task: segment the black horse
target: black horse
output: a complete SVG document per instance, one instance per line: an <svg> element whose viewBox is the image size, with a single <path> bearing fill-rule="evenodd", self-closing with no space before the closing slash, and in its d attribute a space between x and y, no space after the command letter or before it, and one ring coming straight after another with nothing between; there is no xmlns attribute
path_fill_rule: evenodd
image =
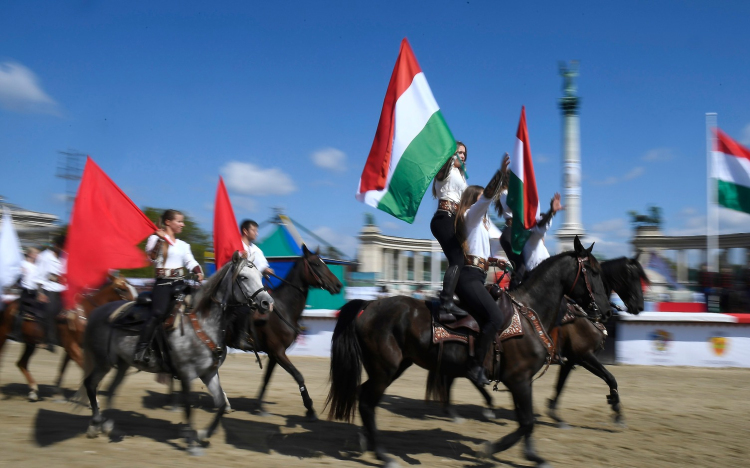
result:
<svg viewBox="0 0 750 468"><path fill-rule="evenodd" d="M597 321L605 321L609 318L606 314L602 317L576 317L573 321L560 326L558 334L558 349L565 362L561 364L555 395L548 403L548 415L564 428L568 426L557 413L557 405L563 388L568 376L575 365L580 365L606 382L611 390L606 400L615 413L614 419L619 425L623 422L617 382L613 375L600 363L595 353L603 347L606 335L593 323ZM601 262L603 283L606 291L615 291L622 300L630 313L637 314L644 309L642 282L650 282L636 256L632 258L623 257ZM428 398L435 396L442 402L445 412L457 422L461 419L450 404L450 392L454 377L444 376L445 381L445 393L437 395L428 392ZM494 418L493 399L484 387L476 387L484 397L487 407L482 414L488 419ZM566 313L567 301L563 301L560 312L560 318ZM428 385L436 378L434 370L428 373Z"/></svg>
<svg viewBox="0 0 750 468"><path fill-rule="evenodd" d="M465 375L469 363L469 349L465 344L445 342L441 351L433 342L432 312L426 303L406 296L398 296L370 302L358 300L349 302L342 308L332 339L330 380L332 385L326 403L331 405L329 418L353 421L355 404L359 398L359 412L363 422L368 446L387 466L395 464L378 439L375 417L375 410L387 387L413 363L429 370L440 368L439 372L453 377ZM542 262L534 271L529 279L513 293L514 299L536 311L543 327L547 330L553 326L560 302L565 294L582 304L587 304L594 309L608 310L609 301L601 280L601 267L589 249L585 249L576 237L575 251L556 255ZM524 335L504 341L501 362L492 378L504 382L514 398L519 428L493 444L488 442L483 451L485 456L508 449L524 437L526 458L541 465L547 464L534 450L532 436L535 421L532 398L532 379L549 358L548 350L529 321L521 319ZM369 379L361 385L361 369L364 364Z"/></svg>
<svg viewBox="0 0 750 468"><path fill-rule="evenodd" d="M303 254L295 263L281 284L270 292L274 302L274 309L265 324L255 326L258 340L258 350L268 353L268 361L261 389L257 398L258 410L264 415L263 399L274 368L278 364L292 376L298 384L304 405L307 410L306 417L311 420L317 420L317 416L305 384L303 376L291 362L286 354L286 350L296 339L300 333L298 323L305 308L307 298L310 287L323 289L332 294L339 294L343 285L317 254L311 252L303 244Z"/></svg>

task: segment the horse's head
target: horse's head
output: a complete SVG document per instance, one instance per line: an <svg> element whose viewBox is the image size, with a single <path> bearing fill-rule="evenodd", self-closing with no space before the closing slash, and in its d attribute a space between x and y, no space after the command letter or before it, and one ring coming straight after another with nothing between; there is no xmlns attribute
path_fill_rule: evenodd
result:
<svg viewBox="0 0 750 468"><path fill-rule="evenodd" d="M568 294L571 298L575 300L594 316L601 316L605 319L611 316L612 312L609 299L609 295L604 286L603 281L602 268L598 261L591 253L594 247L594 243L588 248L584 248L577 235L574 240L574 244L575 258L577 262L577 271L572 279Z"/></svg>
<svg viewBox="0 0 750 468"><path fill-rule="evenodd" d="M232 295L234 301L241 304L245 304L257 309L264 314L273 310L274 301L263 285L263 276L253 262L254 258L254 253L247 256L242 255L236 251L232 259L232 271L227 275L231 280Z"/></svg>
<svg viewBox="0 0 750 468"><path fill-rule="evenodd" d="M625 304L629 312L636 315L644 310L644 301L643 290L644 286L650 284L650 282L643 268L637 259L638 255L633 258L628 260L626 270L626 283L623 289L623 293L616 291Z"/></svg>
<svg viewBox="0 0 750 468"><path fill-rule="evenodd" d="M123 277L110 274L108 275L109 283L104 289L111 289L111 300L118 300L133 301L137 298L138 294L134 287Z"/></svg>
<svg viewBox="0 0 750 468"><path fill-rule="evenodd" d="M339 280L330 270L320 257L320 256L312 252L303 243L303 260L305 265L305 269L303 274L305 280L309 286L320 288L325 290L332 294L338 294L341 290L343 286Z"/></svg>

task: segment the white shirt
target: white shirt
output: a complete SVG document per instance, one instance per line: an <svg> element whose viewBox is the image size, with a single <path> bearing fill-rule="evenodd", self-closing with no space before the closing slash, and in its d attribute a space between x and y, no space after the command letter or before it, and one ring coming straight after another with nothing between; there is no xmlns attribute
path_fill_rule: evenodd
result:
<svg viewBox="0 0 750 468"><path fill-rule="evenodd" d="M174 239L174 245L168 245L166 259L162 258L161 253L152 261L156 268L161 268L174 269L184 267L190 272L197 266L199 266L198 262L195 260L191 251L190 245L179 239ZM146 245L145 250L147 254L151 253L157 244L159 237L155 235L151 235L148 239Z"/></svg>
<svg viewBox="0 0 750 468"><path fill-rule="evenodd" d="M544 237L551 226L552 218L551 216L549 220L545 225L536 224L530 231L530 235L523 249L523 256L525 260L526 268L528 272L532 271L541 262L550 257L550 255L544 243Z"/></svg>
<svg viewBox="0 0 750 468"><path fill-rule="evenodd" d="M37 286L35 282L35 277L37 272L37 268L35 263L30 262L27 260L23 260L21 267L21 286L25 289L30 290L34 290Z"/></svg>
<svg viewBox="0 0 750 468"><path fill-rule="evenodd" d="M507 202L508 191L509 190L505 189L500 192L500 201L502 205L503 209L502 216L506 221L512 219L513 215L512 211L508 205Z"/></svg>
<svg viewBox="0 0 750 468"><path fill-rule="evenodd" d="M52 280L56 276L59 280L63 277L66 271L65 259L59 258L50 248L42 252L37 256L36 263L36 273L34 281L42 290L53 292L61 292L67 289L65 285Z"/></svg>
<svg viewBox="0 0 750 468"><path fill-rule="evenodd" d="M492 224L487 215L488 209L493 199L485 197L483 193L477 202L472 205L465 213L465 225L467 233L467 254L477 256L486 259L492 256L490 248L490 235L489 226Z"/></svg>
<svg viewBox="0 0 750 468"><path fill-rule="evenodd" d="M445 199L455 203L459 203L462 195L467 186L466 181L460 169L453 166L447 175L445 179L441 181L436 179L435 184L438 199Z"/></svg>
<svg viewBox="0 0 750 468"><path fill-rule="evenodd" d="M254 258L253 262L260 272L263 273L270 266L262 251L256 244L252 243L248 245L243 242L243 245L248 254L254 254Z"/></svg>

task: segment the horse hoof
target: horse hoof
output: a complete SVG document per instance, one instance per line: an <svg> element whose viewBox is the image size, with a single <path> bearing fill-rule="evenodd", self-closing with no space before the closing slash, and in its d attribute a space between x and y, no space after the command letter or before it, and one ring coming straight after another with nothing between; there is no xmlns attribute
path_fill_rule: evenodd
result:
<svg viewBox="0 0 750 468"><path fill-rule="evenodd" d="M553 468L553 466L547 462L543 462L539 464L536 466L539 468Z"/></svg>
<svg viewBox="0 0 750 468"><path fill-rule="evenodd" d="M359 432L358 435L358 440L360 448L360 451L363 453L367 452L368 446L368 444L366 436L361 432Z"/></svg>
<svg viewBox="0 0 750 468"><path fill-rule="evenodd" d="M227 405L224 410L224 414L229 414L235 411L233 409L232 407Z"/></svg>
<svg viewBox="0 0 750 468"><path fill-rule="evenodd" d="M457 416L455 416L452 418L452 422L455 424L463 424L465 421L465 419L461 417Z"/></svg>
<svg viewBox="0 0 750 468"><path fill-rule="evenodd" d="M104 421L101 427L101 432L105 435L109 436L110 435L114 428L114 423L113 421L108 419Z"/></svg>
<svg viewBox="0 0 750 468"><path fill-rule="evenodd" d="M306 420L310 422L317 422L319 419L315 411L313 410L309 410L306 415Z"/></svg>
<svg viewBox="0 0 750 468"><path fill-rule="evenodd" d="M86 434L87 438L92 439L98 437L99 434L101 430L101 427L91 424L88 426L87 432Z"/></svg>
<svg viewBox="0 0 750 468"><path fill-rule="evenodd" d="M494 447L492 442L487 441L483 444L479 450L477 450L477 454L480 458L487 459L491 458L494 454Z"/></svg>
<svg viewBox="0 0 750 468"><path fill-rule="evenodd" d="M390 459L386 461L384 465L384 468L397 468L400 466L395 460L391 459Z"/></svg>
<svg viewBox="0 0 750 468"><path fill-rule="evenodd" d="M486 408L482 411L482 413L483 417L487 420L494 420L496 417L495 413L492 409Z"/></svg>
<svg viewBox="0 0 750 468"><path fill-rule="evenodd" d="M196 446L192 446L187 449L188 454L192 456L203 456L204 454L204 450L200 447Z"/></svg>
<svg viewBox="0 0 750 468"><path fill-rule="evenodd" d="M196 438L199 444L203 447L208 447L210 443L207 430L198 430L196 434Z"/></svg>
<svg viewBox="0 0 750 468"><path fill-rule="evenodd" d="M175 405L167 407L167 410L173 412L178 412L182 409L179 406Z"/></svg>
<svg viewBox="0 0 750 468"><path fill-rule="evenodd" d="M571 429L571 426L567 423L563 421L558 421L557 426L560 429L567 430Z"/></svg>
<svg viewBox="0 0 750 468"><path fill-rule="evenodd" d="M257 414L262 417L267 417L271 416L271 414L262 409L260 409Z"/></svg>

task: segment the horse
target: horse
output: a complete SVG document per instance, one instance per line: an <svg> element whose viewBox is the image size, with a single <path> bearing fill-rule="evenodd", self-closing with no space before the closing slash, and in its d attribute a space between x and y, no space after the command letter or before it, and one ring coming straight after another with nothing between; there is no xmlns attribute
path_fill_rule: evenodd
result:
<svg viewBox="0 0 750 468"><path fill-rule="evenodd" d="M256 324L257 350L268 353L268 360L262 385L257 398L257 409L262 414L266 414L263 407L263 399L274 368L278 364L292 376L298 385L306 411L306 417L313 422L318 419L305 384L303 375L291 362L286 354L286 350L296 339L301 331L298 324L304 310L310 287L323 289L332 294L339 294L343 285L317 254L311 252L303 244L303 255L297 260L281 284L270 292L275 302L274 310L264 324Z"/></svg>
<svg viewBox="0 0 750 468"><path fill-rule="evenodd" d="M614 422L619 425L624 424L616 379L598 360L595 353L603 347L606 336L591 320L605 322L610 317L606 315L602 317L590 317L576 316L574 320L560 326L558 334L558 351L564 359L559 372L555 396L548 401L548 415L557 422L559 427L566 429L567 425L557 413L557 404L568 375L575 365L580 365L606 382L611 390L606 400L615 413ZM644 309L642 282L648 283L648 279L636 256L632 258L623 257L601 262L603 283L606 291L614 291L622 299L630 313L637 314ZM454 378L444 375L446 394L440 396L444 411L455 421L462 420L450 404L450 391ZM488 419L494 418L494 410L492 397L483 387L476 387L484 398L487 406L483 412L483 416ZM567 302L563 301L560 312L561 318L567 310ZM434 370L428 373L428 383L436 377Z"/></svg>
<svg viewBox="0 0 750 468"><path fill-rule="evenodd" d="M332 338L330 377L330 389L326 404L330 404L329 419L353 421L355 404L359 400L359 411L365 431L364 450L368 448L388 467L397 465L386 453L378 435L375 420L375 410L387 387L413 363L427 369L439 369L439 373L455 376L465 375L469 364L469 349L464 343L446 342L440 347L433 344L433 315L428 303L403 295L369 302L360 300L349 301L341 310ZM608 310L609 301L602 282L600 265L591 253L594 244L586 250L576 237L574 244L575 251L552 256L540 264L526 281L513 292L512 298L537 313L531 317L544 329L532 327L532 320L520 320L523 335L503 341L501 360L490 379L503 382L513 396L519 428L496 442L486 442L480 455L489 457L496 452L506 450L523 438L525 442L524 457L542 466L549 466L534 450L532 435L535 424L532 397L532 378L551 357L547 347L539 337L554 324L560 302L565 294L593 309ZM367 370L368 380L360 385L362 366Z"/></svg>
<svg viewBox="0 0 750 468"><path fill-rule="evenodd" d="M82 334L86 319L93 307L117 300L133 300L137 294L134 288L123 278L109 275L106 283L98 289L90 293L76 297L77 301L76 308L64 312L64 318L56 317L59 342L66 352L63 358L53 392L58 394L63 372L71 358L83 368L80 346ZM28 368L29 361L37 346L45 341L45 325L31 316L25 314L20 331L20 338L25 345L24 353L16 364L26 379L29 387L28 399L33 402L40 400L38 386ZM0 318L0 352L13 326L15 317L20 311L20 298L10 303Z"/></svg>
<svg viewBox="0 0 750 468"><path fill-rule="evenodd" d="M166 340L173 375L181 381L184 408L187 427L184 433L189 454L200 454L200 444L205 446L218 425L224 413L226 403L217 370L225 358L225 311L227 307L236 304L248 305L267 314L273 307L273 300L263 286L261 274L252 261L254 256L245 257L237 251L229 262L203 284L193 300L195 308L181 315L182 327L167 335ZM164 372L163 367L154 359L143 365L134 365L134 351L140 330L121 328L111 322L111 317L124 306L125 302L116 302L96 308L91 314L84 338L84 357L85 375L83 386L92 409L92 417L86 435L91 438L97 437L99 433L109 434L114 426L113 421L104 418L100 411L97 396L97 386L112 367L117 367L117 373L110 386L108 394L107 409L111 409L117 387L121 384L129 367L134 366L143 371L154 373ZM191 426L190 384L196 378L200 378L209 390L218 409L214 418L206 429L196 432Z"/></svg>

